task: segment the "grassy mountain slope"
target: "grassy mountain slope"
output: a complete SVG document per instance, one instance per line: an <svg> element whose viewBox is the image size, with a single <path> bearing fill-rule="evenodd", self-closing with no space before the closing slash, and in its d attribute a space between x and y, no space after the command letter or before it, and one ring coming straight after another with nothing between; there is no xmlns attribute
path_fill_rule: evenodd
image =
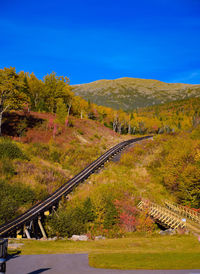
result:
<svg viewBox="0 0 200 274"><path fill-rule="evenodd" d="M176 83L167 83L156 80L141 79L133 78L121 78L114 80L100 80L86 84L76 85L73 86L75 94L81 96L85 99L89 100L99 105L103 105L117 109L132 110L138 107L144 107L176 100L181 99L185 99L191 97L200 97L200 85L195 85Z"/></svg>
<svg viewBox="0 0 200 274"><path fill-rule="evenodd" d="M87 181L82 184L69 195L67 200L61 202L57 214L51 215L47 221L47 233L52 236L56 234L63 236L88 232L92 235L105 235L109 237L117 237L131 231L150 231L154 229L153 222L137 210L136 206L141 197L160 203L166 199L197 208L199 207L199 171L200 155L199 126L198 120L191 129L186 132L181 122L180 132L172 134L165 134L156 136L153 141L146 141L135 146L122 156L120 161L116 163L107 163L101 172L90 176ZM9 132L15 142L0 137L0 185L1 189L0 198L0 224L23 212L37 202L43 199L104 152L110 147L128 137L124 135L119 135L98 122L93 120L70 117L67 125L57 125L56 132L51 122L55 115L47 113L38 113L32 112L27 116L19 112L13 112L8 115L3 127L5 137ZM193 100L198 104L198 99L189 99L178 103L171 103L172 113L182 117L183 113L191 113L190 105L194 106ZM171 114L166 112L166 106L162 106L153 111L154 107L141 110L142 117L151 116L156 110L156 115L163 120ZM11 114L12 119L8 119ZM26 131L22 131L25 126Z"/></svg>
<svg viewBox="0 0 200 274"><path fill-rule="evenodd" d="M73 176L83 169L86 165L90 163L112 146L124 140L124 136L119 135L98 122L87 119L79 119L75 117L70 117L68 126L60 125L55 130L49 122L56 117L52 114L31 112L28 116L21 112L12 112L7 114L3 126L3 137L0 138L0 186L1 190L0 195L0 224L1 224L22 213L37 202L44 199Z"/></svg>
<svg viewBox="0 0 200 274"><path fill-rule="evenodd" d="M84 184L79 185L68 197L67 202L62 204L57 213L48 219L48 232L52 237L56 234L63 236L75 234L87 233L92 238L96 235L103 235L107 237L120 237L126 232L141 231L145 232L152 231L154 227L151 219L146 218L146 215L141 215L136 206L142 197L162 205L166 199L190 207L199 208L199 183L200 169L199 171L200 157L199 149L200 147L199 132L200 128L198 127L191 132L185 133L183 132L175 135L165 134L155 136L153 141L147 140L130 148L128 152L124 153L119 162L110 162L106 164L103 170L99 173L91 175ZM73 223L71 221L73 215Z"/></svg>

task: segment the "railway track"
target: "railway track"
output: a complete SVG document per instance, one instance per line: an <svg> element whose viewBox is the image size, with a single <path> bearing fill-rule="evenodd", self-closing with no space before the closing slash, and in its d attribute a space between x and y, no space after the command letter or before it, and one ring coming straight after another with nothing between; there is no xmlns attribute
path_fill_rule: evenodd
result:
<svg viewBox="0 0 200 274"><path fill-rule="evenodd" d="M47 197L44 201L38 203L31 208L27 211L14 219L0 226L0 236L4 236L8 234L21 228L31 221L32 221L38 218L46 211L56 205L63 195L69 194L75 187L86 179L95 171L105 164L108 160L131 144L143 140L152 138L152 135L143 137L132 139L122 142L115 146L110 149L90 164L83 170L59 188L53 193Z"/></svg>

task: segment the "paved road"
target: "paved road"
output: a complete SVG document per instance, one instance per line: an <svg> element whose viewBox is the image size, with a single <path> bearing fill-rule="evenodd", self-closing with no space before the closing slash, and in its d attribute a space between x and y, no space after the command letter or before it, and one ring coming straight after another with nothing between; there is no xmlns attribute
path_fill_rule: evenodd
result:
<svg viewBox="0 0 200 274"><path fill-rule="evenodd" d="M200 270L117 270L99 269L91 268L88 264L88 254L53 254L51 255L26 255L11 257L7 262L7 270L6 274L37 274L41 273L48 274L196 274L200 274Z"/></svg>

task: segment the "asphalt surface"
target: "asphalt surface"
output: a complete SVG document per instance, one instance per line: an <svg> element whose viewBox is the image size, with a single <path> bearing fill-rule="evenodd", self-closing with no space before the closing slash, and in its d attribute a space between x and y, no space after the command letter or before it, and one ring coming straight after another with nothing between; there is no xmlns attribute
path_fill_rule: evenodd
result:
<svg viewBox="0 0 200 274"><path fill-rule="evenodd" d="M7 269L6 274L37 274L41 273L48 274L196 274L200 274L200 270L121 270L101 269L91 268L88 264L88 254L51 254L49 255L28 255L16 256L8 258L7 265Z"/></svg>

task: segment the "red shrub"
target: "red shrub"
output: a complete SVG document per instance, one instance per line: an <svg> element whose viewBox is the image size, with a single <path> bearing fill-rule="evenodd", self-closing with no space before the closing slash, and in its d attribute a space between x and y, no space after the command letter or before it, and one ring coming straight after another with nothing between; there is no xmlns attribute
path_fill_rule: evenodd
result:
<svg viewBox="0 0 200 274"><path fill-rule="evenodd" d="M115 203L116 209L117 209L119 213L120 225L126 232L131 232L136 230L137 222L138 224L137 217L139 212L135 205L134 201L132 197L128 197L128 199L124 200L116 200Z"/></svg>

